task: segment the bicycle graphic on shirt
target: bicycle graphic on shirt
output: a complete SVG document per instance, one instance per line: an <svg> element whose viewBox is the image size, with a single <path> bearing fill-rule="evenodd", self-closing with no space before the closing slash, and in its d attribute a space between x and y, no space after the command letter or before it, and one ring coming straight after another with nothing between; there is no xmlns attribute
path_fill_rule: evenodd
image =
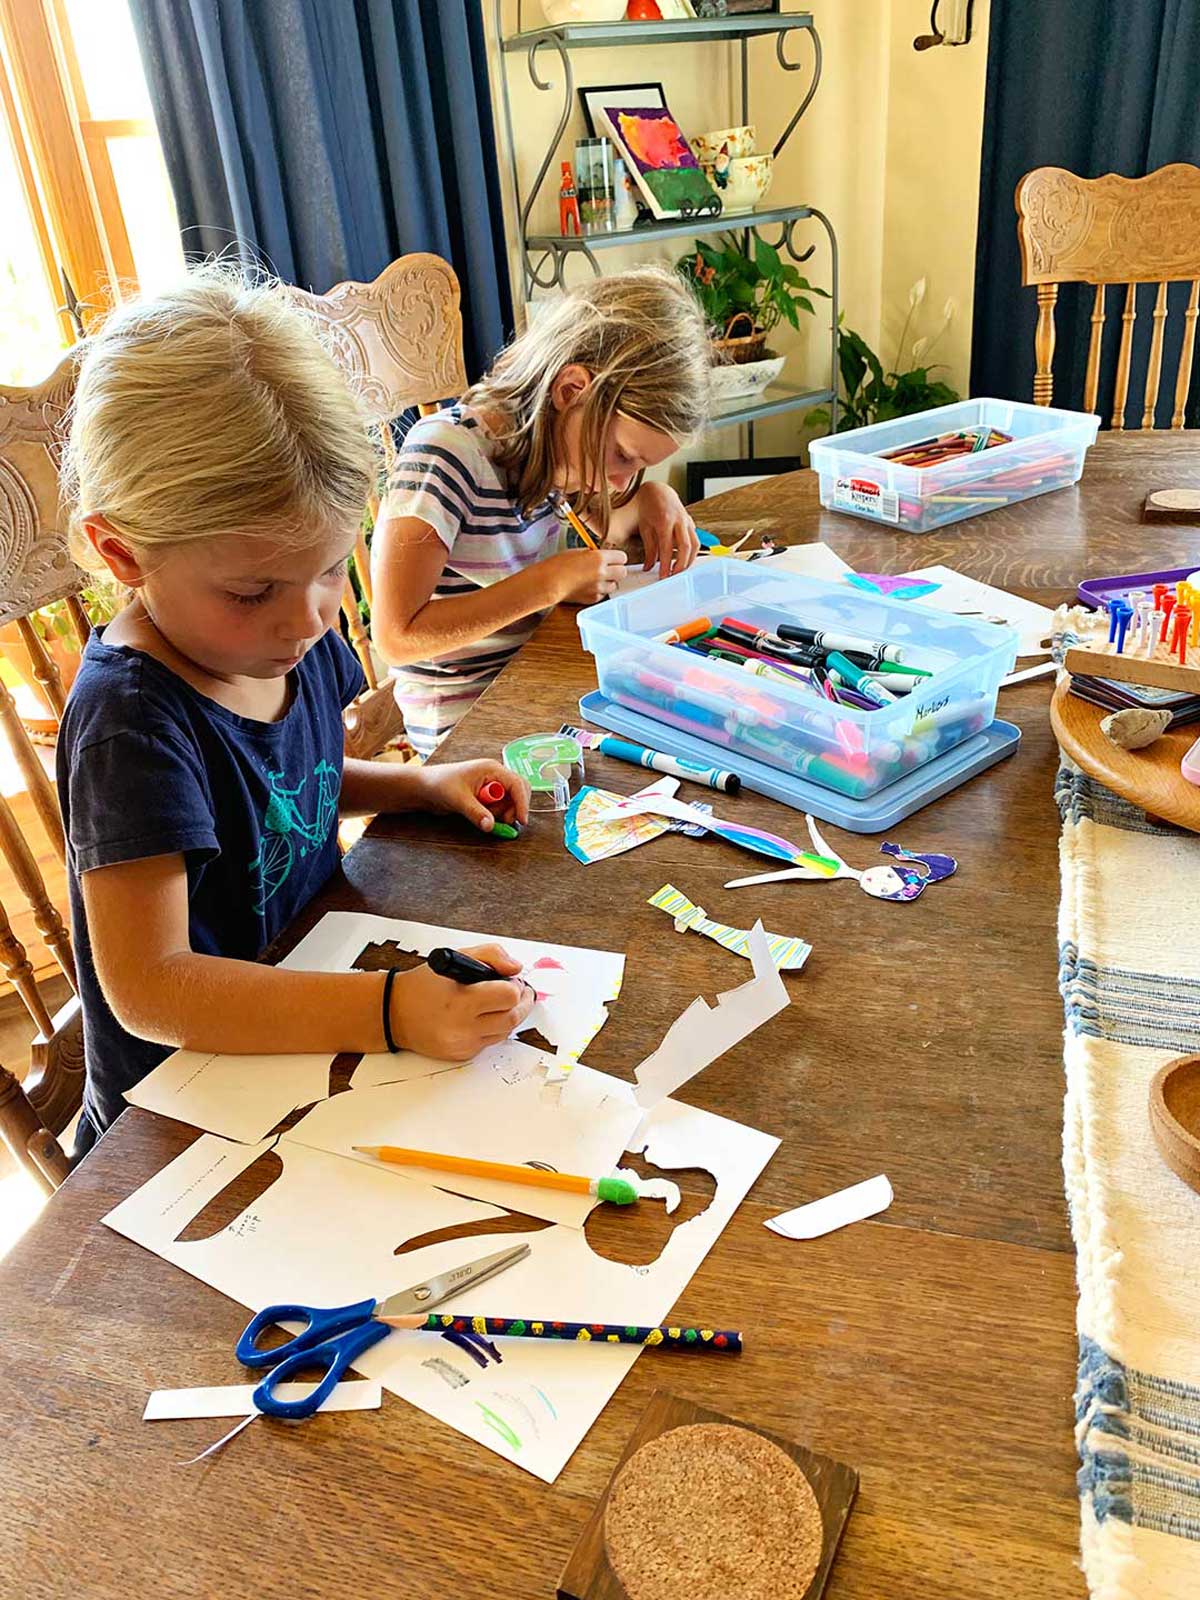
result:
<svg viewBox="0 0 1200 1600"><path fill-rule="evenodd" d="M293 789L283 786L283 772L267 772L271 790L263 821L263 835L259 853L249 868L258 875L258 897L254 910L261 912L290 876L297 852L301 858L324 844L335 821L340 784L337 769L322 759L315 767L313 775L316 779L316 816L310 824L301 813L298 800L308 780L303 778Z"/></svg>

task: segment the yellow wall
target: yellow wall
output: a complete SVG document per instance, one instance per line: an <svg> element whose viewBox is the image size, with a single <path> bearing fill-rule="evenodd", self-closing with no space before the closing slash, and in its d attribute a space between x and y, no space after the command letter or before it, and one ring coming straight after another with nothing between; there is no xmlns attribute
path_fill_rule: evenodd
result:
<svg viewBox="0 0 1200 1600"><path fill-rule="evenodd" d="M955 301L955 316L929 358L946 364L941 376L965 393L967 382L989 0L975 0L975 37L967 47L914 52L911 40L928 29L929 0L811 0L824 51L823 77L816 97L776 165L771 200L803 200L827 213L838 236L844 318L892 363L912 284L924 276L928 289L906 339L937 336L947 300ZM741 121L737 46L715 43L572 52L575 84L660 81L683 128L701 131ZM534 89L523 54L501 55L493 37L491 0L484 0L514 289L519 292L521 268L502 109L501 73L507 70L522 195L527 193L562 106L562 68L553 50L539 52L538 71L555 84L551 94ZM802 70L785 74L777 63L773 37L749 41L751 118L759 130L759 148L771 149L809 81L811 48L805 33L789 36L784 49ZM817 387L825 381L829 336L807 318L799 335L774 336L780 352L789 353L788 377ZM558 164L587 131L576 104L530 224L541 231L557 232ZM804 433L799 412L758 424L754 445L759 454L795 454ZM605 272L645 260L674 260L683 245L669 242L601 253ZM797 230L797 243L818 242L817 254L801 269L816 284L829 286L830 264L822 233L813 225ZM744 453L746 429L708 433L697 453L714 458ZM502 31L516 31L518 0L501 0ZM540 0L523 0L524 27L540 23ZM570 281L591 270L579 260ZM783 0L783 10L802 9L798 0Z"/></svg>
<svg viewBox="0 0 1200 1600"><path fill-rule="evenodd" d="M906 340L906 354L915 338L928 337L937 344L922 359L945 364L938 376L964 394L968 391L979 175L987 49L988 8L986 0L975 0L973 38L968 46L914 52L912 38L928 32L928 0L891 0L890 64L884 187L881 311L884 355L893 362L908 307L909 288L925 277L926 298L913 317ZM948 301L953 301L954 316L939 338Z"/></svg>

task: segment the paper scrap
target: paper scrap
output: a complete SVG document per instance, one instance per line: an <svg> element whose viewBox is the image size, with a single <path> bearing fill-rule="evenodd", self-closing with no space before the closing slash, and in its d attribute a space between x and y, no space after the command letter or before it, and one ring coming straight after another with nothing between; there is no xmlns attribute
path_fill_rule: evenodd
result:
<svg viewBox="0 0 1200 1600"><path fill-rule="evenodd" d="M637 1108L611 1090L617 1081L579 1064L570 1075L570 1093L547 1090L548 1055L511 1039L482 1052L470 1062L445 1074L340 1095L317 1106L291 1130L290 1137L300 1144L527 1215L580 1228L598 1201L594 1196L516 1184L472 1174L450 1174L380 1162L353 1149L354 1145L387 1145L521 1165L538 1165L557 1171L595 1177L611 1173L640 1119Z"/></svg>
<svg viewBox="0 0 1200 1600"><path fill-rule="evenodd" d="M711 939L732 952L750 960L749 931L731 927L709 919L704 909L695 905L674 886L669 883L664 885L649 898L648 904L664 911L673 918L675 929L680 932L693 931ZM812 950L811 945L799 937L787 937L769 933L765 935L772 960L778 970L796 971L802 969Z"/></svg>
<svg viewBox="0 0 1200 1600"><path fill-rule="evenodd" d="M554 1047L559 1063L573 1065L608 1018L607 1005L619 996L624 970L623 954L554 944L359 913L330 912L280 964L293 970L349 971L367 946L393 943L405 951L425 956L437 946L460 948L491 942L500 943L522 966L522 976L534 986L539 999L517 1031L536 1030ZM364 1073L362 1083L389 1081L386 1062Z"/></svg>
<svg viewBox="0 0 1200 1600"><path fill-rule="evenodd" d="M832 548L821 542L790 545L778 555L763 557L755 563L756 570L776 572L781 571L826 580L835 581L853 570Z"/></svg>
<svg viewBox="0 0 1200 1600"><path fill-rule="evenodd" d="M813 1239L882 1212L893 1202L893 1192L887 1175L880 1175L796 1208L766 1221L764 1225L778 1234L791 1239Z"/></svg>
<svg viewBox="0 0 1200 1600"><path fill-rule="evenodd" d="M247 1143L257 1143L296 1108L327 1097L333 1055L223 1055L181 1050L173 1053L123 1096L131 1104L184 1122L214 1134Z"/></svg>
<svg viewBox="0 0 1200 1600"><path fill-rule="evenodd" d="M748 935L754 978L736 989L719 995L715 1009L699 996L670 1027L660 1046L635 1069L637 1104L649 1110L790 1004L788 992L773 962L762 923L756 922Z"/></svg>
<svg viewBox="0 0 1200 1600"><path fill-rule="evenodd" d="M257 1384L245 1384L210 1387L170 1389L151 1392L147 1401L142 1420L147 1421L250 1416L256 1411L252 1396ZM364 1380L339 1382L318 1408L323 1411L343 1411L377 1409L382 1406L382 1389L380 1383ZM287 1402L307 1399L318 1386L318 1381L281 1383L273 1391L276 1399Z"/></svg>
<svg viewBox="0 0 1200 1600"><path fill-rule="evenodd" d="M935 581L940 587L920 601L921 605L955 614L971 620L998 622L1015 628L1019 634L1018 656L1044 654L1049 647L1054 613L1049 608L973 578L942 565L934 565L909 574L911 578Z"/></svg>
<svg viewBox="0 0 1200 1600"><path fill-rule="evenodd" d="M1009 674L1000 680L999 688L1003 689L1020 683L1056 673L1058 669L1058 663L1051 659L1044 661Z"/></svg>

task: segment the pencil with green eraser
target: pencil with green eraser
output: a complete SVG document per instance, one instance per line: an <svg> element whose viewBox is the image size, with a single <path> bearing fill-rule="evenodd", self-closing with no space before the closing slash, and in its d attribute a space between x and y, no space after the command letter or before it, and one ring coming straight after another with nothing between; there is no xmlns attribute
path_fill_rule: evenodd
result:
<svg viewBox="0 0 1200 1600"><path fill-rule="evenodd" d="M526 1166L386 1145L376 1146L356 1146L352 1148L357 1152L387 1163L424 1168L429 1170L468 1175L568 1192L592 1195L601 1200L620 1205L634 1204L639 1198L636 1188L625 1179L614 1177L592 1179L582 1176L546 1171Z"/></svg>

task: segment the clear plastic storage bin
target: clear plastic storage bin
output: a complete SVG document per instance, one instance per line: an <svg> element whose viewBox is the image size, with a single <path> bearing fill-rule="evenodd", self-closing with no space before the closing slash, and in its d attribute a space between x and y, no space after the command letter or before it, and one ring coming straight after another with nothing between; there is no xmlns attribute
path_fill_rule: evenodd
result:
<svg viewBox="0 0 1200 1600"><path fill-rule="evenodd" d="M868 796L993 722L999 683L1015 664L1019 635L1011 628L958 617L915 603L866 594L851 587L771 570L762 564L713 557L676 576L583 610L578 619L584 647L595 655L600 688L608 698L730 753L733 770L740 753L854 798ZM905 662L932 673L921 689L870 712L831 703L814 687L762 678L677 645L656 642L655 636L701 615L716 623L728 616L773 631L779 622L805 625L903 646Z"/></svg>
<svg viewBox="0 0 1200 1600"><path fill-rule="evenodd" d="M973 399L817 440L810 445L810 464L819 475L821 505L920 533L1076 483L1082 472L1086 452L1096 439L1100 419L1095 415L993 399ZM922 468L880 459L883 453L962 430L989 427L1012 436L1013 441Z"/></svg>

